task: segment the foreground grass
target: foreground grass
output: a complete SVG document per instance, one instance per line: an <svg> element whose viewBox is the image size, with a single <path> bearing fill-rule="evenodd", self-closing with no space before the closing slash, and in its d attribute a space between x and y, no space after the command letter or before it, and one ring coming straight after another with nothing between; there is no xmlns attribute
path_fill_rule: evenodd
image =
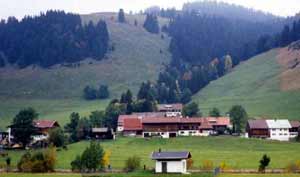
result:
<svg viewBox="0 0 300 177"><path fill-rule="evenodd" d="M283 142L279 142L251 139L246 139L230 137L181 137L183 138L169 139L153 139L149 140L136 138L119 138L114 141L107 141L101 143L105 150L108 150L112 152L110 162L113 169L123 169L126 159L131 156L138 155L142 160L142 166L145 165L149 169L154 168L154 162L150 158L150 153L160 148L163 150L186 150L192 153L195 169L199 169L205 160L211 160L216 167L225 162L231 169L257 169L260 160L263 154L268 154L271 158L270 168L284 168L289 162L293 161L300 160L300 155L299 151L300 147L300 143ZM70 169L70 162L88 146L90 142L80 142L68 146L68 151L63 150L58 152L58 159L56 168L61 169ZM20 157L25 151L10 151L9 154L12 158L12 164L15 166Z"/></svg>
<svg viewBox="0 0 300 177"><path fill-rule="evenodd" d="M277 118L300 119L300 109L299 105L300 97L300 91L293 91L285 92L280 90L279 74L281 73L281 68L277 61L278 50L274 49L261 55L259 55L241 64L234 69L234 71L217 80L212 82L193 97L193 100L199 103L202 113L203 111L206 115L212 107L218 107L224 115L229 110L232 105L238 104L244 106L250 117L266 117Z"/></svg>
<svg viewBox="0 0 300 177"><path fill-rule="evenodd" d="M170 174L166 174L162 175L149 173L131 173L127 174L109 174L99 175L99 177L103 176L104 177L177 177L181 176L188 177L211 177L214 175L210 174L194 174L186 175ZM47 176L52 177L80 177L83 175L77 174L18 174L20 173L16 174L11 173L9 174L0 174L1 177L43 177ZM222 174L218 176L221 177L300 177L300 174Z"/></svg>

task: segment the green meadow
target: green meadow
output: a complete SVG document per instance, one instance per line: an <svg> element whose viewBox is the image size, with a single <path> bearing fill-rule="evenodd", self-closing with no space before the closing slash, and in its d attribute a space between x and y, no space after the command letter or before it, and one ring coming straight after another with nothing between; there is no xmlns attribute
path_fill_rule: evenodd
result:
<svg viewBox="0 0 300 177"><path fill-rule="evenodd" d="M123 138L118 138L114 141L107 141L101 142L101 144L105 150L111 152L110 162L113 169L122 169L127 158L134 155L138 155L142 160L142 166L146 165L147 168L151 169L154 167L154 163L150 158L150 153L160 148L163 150L185 150L191 152L194 163L193 168L200 169L204 161L208 160L212 161L215 167L219 166L224 161L228 167L232 169L257 169L258 167L259 161L264 154L268 154L271 158L270 168L283 168L290 162L300 160L300 155L299 151L300 147L300 143L270 141L254 139L247 139L235 137L220 136L218 137L180 137L172 139L161 139ZM68 146L68 150L62 150L57 152L57 164L56 168L61 169L70 169L70 162L90 144L87 140L79 143L72 144ZM12 159L13 166L15 166L20 157L25 151L9 151L9 155Z"/></svg>
<svg viewBox="0 0 300 177"><path fill-rule="evenodd" d="M208 114L209 110L215 107L219 108L224 115L228 111L232 105L238 104L244 106L250 117L281 118L300 119L300 91L287 91L285 92L280 90L280 84L279 75L281 72L281 68L277 62L278 48L252 58L236 67L232 72L212 82L193 97L193 100L199 103L201 111L206 114Z"/></svg>

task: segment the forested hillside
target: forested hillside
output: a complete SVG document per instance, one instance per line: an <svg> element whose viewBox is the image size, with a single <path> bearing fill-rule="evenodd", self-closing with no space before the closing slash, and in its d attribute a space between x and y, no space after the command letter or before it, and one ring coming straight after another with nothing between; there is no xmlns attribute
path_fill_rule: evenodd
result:
<svg viewBox="0 0 300 177"><path fill-rule="evenodd" d="M163 69L163 63L169 63L171 55L168 50L170 40L166 34L163 39L161 35L148 33L143 27L145 15L125 15L127 23L120 23L118 22L116 13L96 13L80 16L84 25L88 24L91 19L95 25L101 19L106 22L108 31L110 35L110 49L101 61L91 59L83 60L70 65L65 65L57 64L47 68L36 67L30 66L23 69L18 69L8 65L4 68L0 68L0 124L5 126L12 117L22 108L30 106L34 107L40 114L40 118L59 120L61 124L68 120L70 113L74 111L81 113L83 116L89 114L91 111L104 109L110 99L120 97L120 94L130 88L135 95L142 82L148 80L157 80L159 72ZM103 101L85 101L83 98L83 88L88 85L98 87L101 83L108 86L110 93L110 98ZM158 18L160 25L168 23L168 19ZM136 19L137 25L134 24Z"/></svg>
<svg viewBox="0 0 300 177"><path fill-rule="evenodd" d="M199 103L201 111L206 115L214 106L221 110L222 114L226 114L229 110L231 106L238 104L243 106L247 111L250 117L278 118L299 119L300 109L299 104L300 100L299 79L299 62L300 58L299 51L299 41L297 45L294 44L285 48L275 49L254 57L236 67L232 72L217 80L212 82L193 97L193 100Z"/></svg>
<svg viewBox="0 0 300 177"><path fill-rule="evenodd" d="M106 53L108 49L109 34L108 33L106 23L103 21L99 21L95 23L82 24L80 16L75 14L68 14L62 11L48 11L44 14L33 17L28 16L19 21L13 17L9 17L6 21L2 20L0 23L0 51L2 55L0 58L0 65L4 66L6 63L11 64L15 64L22 68L34 64L44 67L48 67L56 64L77 62L86 58L102 59Z"/></svg>
<svg viewBox="0 0 300 177"><path fill-rule="evenodd" d="M290 18L286 18L278 17L258 11L224 3L210 2L205 1L203 2L198 2L185 5L183 12L177 12L176 17L171 17L170 25L166 29L171 37L170 50L172 54L172 60L164 72L160 73L159 79L154 87L154 94L159 102L169 102L167 103L181 102L185 103L190 100L188 96L196 93L211 82L218 79L231 72L233 68L237 66L242 62L256 55L266 51L280 46L284 46L298 39L300 21L298 22L296 17ZM295 21L290 20L295 19Z"/></svg>

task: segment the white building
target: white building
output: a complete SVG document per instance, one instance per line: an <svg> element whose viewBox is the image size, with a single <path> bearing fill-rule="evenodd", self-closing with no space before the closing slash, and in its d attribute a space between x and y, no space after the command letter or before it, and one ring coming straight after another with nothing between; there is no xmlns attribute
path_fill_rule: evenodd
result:
<svg viewBox="0 0 300 177"><path fill-rule="evenodd" d="M191 158L191 153L186 151L180 152L163 152L159 151L157 152L153 152L151 156L151 159L156 161L155 168L155 172L158 173L183 173L181 174L187 173L187 160Z"/></svg>
<svg viewBox="0 0 300 177"><path fill-rule="evenodd" d="M289 141L290 137L290 134L289 129L292 128L288 120L283 120L285 119L280 120L276 120L277 119L273 120L266 120L267 125L268 125L270 137L269 139L274 140L285 141Z"/></svg>
<svg viewBox="0 0 300 177"><path fill-rule="evenodd" d="M166 117L181 117L182 115L182 113L183 105L179 103L177 104L158 104L157 107L158 112L164 112Z"/></svg>

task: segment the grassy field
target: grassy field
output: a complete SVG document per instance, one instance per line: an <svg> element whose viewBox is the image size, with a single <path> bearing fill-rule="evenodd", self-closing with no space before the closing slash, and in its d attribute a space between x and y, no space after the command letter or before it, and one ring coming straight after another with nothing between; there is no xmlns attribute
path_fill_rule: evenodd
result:
<svg viewBox="0 0 300 177"><path fill-rule="evenodd" d="M253 58L243 63L235 68L234 71L219 79L211 83L192 98L194 101L198 102L202 111L207 114L212 107L217 107L221 110L223 114L227 112L232 105L239 104L245 107L250 117L268 117L279 118L300 119L300 91L280 91L280 84L279 75L281 72L281 68L277 61L278 49L275 49Z"/></svg>
<svg viewBox="0 0 300 177"><path fill-rule="evenodd" d="M177 177L181 176L188 177L211 177L214 175L208 174L195 174L185 175L171 174L167 174L161 175L149 173L130 173L128 174L111 174L99 175L99 177L103 176L104 177L153 177ZM223 175L219 175L219 177L300 177L300 175L298 174L221 174ZM52 177L81 177L81 175L79 174L15 174L9 173L11 174L0 174L1 177L43 177L47 176Z"/></svg>
<svg viewBox="0 0 300 177"><path fill-rule="evenodd" d="M219 166L223 161L232 169L239 169L244 168L255 169L258 167L258 163L263 154L267 153L271 158L270 168L284 168L289 162L293 161L300 160L300 155L299 151L300 147L300 143L267 141L265 140L247 139L230 137L181 137L183 138L169 139L154 139L148 140L140 138L119 138L115 141L111 141L101 142L104 149L113 152L110 159L112 168L118 169L122 169L127 158L133 155L139 155L142 159L142 165L146 165L149 169L154 166L154 162L149 157L152 152L160 148L163 150L186 150L191 152L193 157L195 169L199 169L204 160L211 160L215 166ZM70 169L70 162L88 146L90 142L80 142L75 144L69 145L67 151L63 150L58 152L58 162L56 168L63 169ZM9 154L12 159L12 163L14 166L24 152L25 151L10 151Z"/></svg>
<svg viewBox="0 0 300 177"><path fill-rule="evenodd" d="M82 15L84 23L90 20L96 21L100 19L106 19L110 36L110 44L115 46L115 50L108 53L104 60L100 61L96 61L89 59L82 61L80 67L74 68L60 66L44 69L37 67L30 67L20 70L12 67L0 68L0 128L6 126L11 120L14 115L22 108L31 106L37 109L41 114L42 118L56 119L60 122L64 123L70 112L75 111L85 114L88 112L103 108L107 101L88 102L82 99L83 88L87 85L91 85L108 84L111 94L111 98L117 97L129 88L135 93L143 81L152 80L156 80L159 72L162 69L163 63L168 63L171 56L168 49L170 39L165 35L165 39L161 39L160 35L151 34L145 31L141 26L144 16L132 15L127 15L128 23L122 25L109 17L116 15L111 13L97 13L99 14ZM139 27L133 25L134 18L139 20ZM166 23L166 20L160 19L161 24Z"/></svg>

